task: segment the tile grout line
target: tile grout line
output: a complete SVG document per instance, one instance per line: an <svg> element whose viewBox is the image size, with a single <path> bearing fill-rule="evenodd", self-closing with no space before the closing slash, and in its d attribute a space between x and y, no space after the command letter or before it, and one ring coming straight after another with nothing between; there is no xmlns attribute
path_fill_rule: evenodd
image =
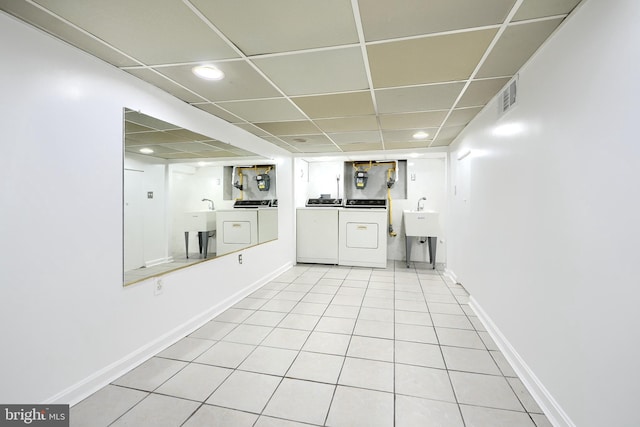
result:
<svg viewBox="0 0 640 427"><path fill-rule="evenodd" d="M280 381L267 401L262 409L258 419L262 416L267 416L269 415L264 415L264 411L271 401L276 392L282 383L286 377L287 374L301 353L304 346L315 329L321 320L335 297L337 293L332 296L330 301L325 308L323 312L314 326L314 328L309 331L309 334L300 348L296 356L293 360L290 365L282 376ZM325 417L325 422L329 412L333 398L333 394L329 406L327 410L327 414ZM323 274L313 286L317 285L318 282L323 278L329 270ZM302 301L302 299L296 303L296 304L287 314L291 314L293 309ZM311 293L312 286L305 294L305 296ZM338 288L342 287L342 285L346 279L342 279L341 285ZM294 420L284 419L289 421L300 422ZM335 394L335 390L337 387L337 383L334 389L334 396ZM289 284L293 284L293 280L292 282Z"/></svg>
<svg viewBox="0 0 640 427"><path fill-rule="evenodd" d="M434 329L438 343L439 348L442 356L446 371L449 382L459 415L464 427L466 423L460 404L457 393L452 380L449 367L443 351L439 336L434 324ZM458 299L455 299L458 306L459 304ZM441 279L443 279L440 273L438 273ZM448 285L446 289L449 289ZM429 312L431 316L431 311L429 311ZM452 292L449 290L450 294ZM433 317L432 322L433 324Z"/></svg>
<svg viewBox="0 0 640 427"><path fill-rule="evenodd" d="M326 425L328 421L329 416L337 390L342 372L347 359L347 356L355 330L362 307L366 293L369 286L369 279L365 288L365 292L363 295L354 323L345 352L341 366L336 380L336 384L329 405L323 424ZM341 287L342 287L346 279L347 275L343 281ZM350 270L353 271L353 269Z"/></svg>
<svg viewBox="0 0 640 427"><path fill-rule="evenodd" d="M202 340L213 341L213 344L189 360L177 359L155 355L148 360L155 358L181 362L185 362L185 365L166 379L151 391L112 383L110 385L120 388L136 390L147 394L143 398L121 414L113 421L109 425L115 423L147 399L152 395L163 396L198 403L198 406L186 418L181 425L187 423L204 405L215 407L226 408L230 410L242 412L250 414L257 415L254 426L262 416L267 416L264 411L280 386L284 380L286 378L315 383L333 385L334 387L327 411L324 418L324 425L328 422L330 412L335 399L339 380L344 368L353 339L358 321L365 307L364 303L367 293L371 288L374 270L368 269L369 273L365 288L353 287L354 289L364 289L364 290L351 331L348 342L338 376L335 384L330 383L326 383L322 381L290 377L287 376L293 366L303 350L304 346L308 341L313 332L323 332L321 331L315 331L322 319L328 318L351 319L350 317L328 316L327 312L342 289L351 288L353 286L346 286L344 285L352 271L358 271L350 268L348 273L346 273L344 278L338 279L333 277L332 280L341 280L340 284L327 303L324 309L311 329L281 328L280 329L300 330L309 332L302 344L297 350L296 355L286 370L283 375L270 374L262 372L246 371L238 368L260 347L284 349L289 349L285 347L275 347L263 345L264 341L279 327L289 315L294 314L293 311L300 304L306 301L302 300L310 294L329 295L324 293L313 292L314 289L325 276L330 273L333 268L326 269L305 292L300 292L303 295L287 312L277 311L285 315L273 325L267 325L244 323L250 318L258 312L272 312L268 310L261 310L263 306L283 292L298 292L300 291L286 290L291 286L306 273L312 272L312 268L308 267L290 279L288 283L272 281L268 283L281 283L286 286L278 288L275 294L268 298L258 298L266 301L259 306L247 308L234 306L230 307L239 310L250 311L253 312L239 322L220 320L216 322L221 323L226 323L236 325L222 335L218 340L195 337L191 338ZM458 316L466 318L469 322L475 335L479 338L481 343L484 348L480 349L463 345L443 345L440 337L435 325L430 306L428 300L425 280L432 280L430 279L421 279L419 271L414 265L412 271L412 277L414 273L418 280L417 282L426 305L426 309L433 328L438 347L440 352L453 394L463 425L467 425L462 412L462 407L452 383L451 372L463 372L494 377L501 377L507 382L509 389L513 394L521 406L522 410L507 409L502 407L497 407L475 404L463 404L467 406L482 408L492 408L497 410L506 411L517 413L525 413L534 425L535 421L532 415L535 414L544 416L544 413L530 411L525 405L519 394L515 390L515 385L508 379L517 377L508 377L498 363L494 354L499 352L492 352L487 344L481 337L477 328L479 326L471 321L471 315L464 310L463 306L467 306L469 303L462 302L464 295L457 295L452 291L458 288L448 286L447 282L443 279L441 271L436 271L440 280L434 282L442 282L447 285L448 295L453 296L456 302L452 303L435 301L434 303L443 304L449 304L460 308L463 314ZM280 381L259 413L249 411L235 408L229 408L220 405L208 404L205 402L236 372L249 372L278 377ZM189 365L197 365L210 366L230 370L229 374L225 376L215 389L202 401L157 392L159 388L178 375L186 369ZM231 368L195 361L198 358L221 342L234 343L236 341L224 341L222 340L242 325L265 327L272 329L256 344L251 344L254 348L237 364L235 368ZM494 374L483 372L479 372L472 370L465 370L451 369L444 356L443 347L465 348L470 350L487 351L491 357L491 359L498 367L500 374ZM397 307L397 292L414 292L405 287L402 291L398 290L398 281L402 282L402 276L396 280L396 274L400 272L397 263L393 263L392 271L393 275L393 351L392 355L393 371L393 424L396 425L397 403L396 377L397 359L396 349L397 337L396 333ZM382 390L363 387L344 385L342 386L346 387L379 392ZM353 358L374 361L381 361L378 359L369 359L368 356L352 356ZM418 398L437 401L449 402L445 400L431 399L419 396L407 395ZM447 326L443 326L444 329L463 330L470 330L465 328L452 328ZM337 335L345 335L338 332L327 332L325 333ZM309 351L312 353L327 354L317 351ZM284 420L290 420L287 418L273 417ZM251 294L242 299L251 298ZM456 313L440 313L452 315ZM408 365L415 366L423 366L421 365L413 365L409 363ZM279 301L293 301L284 299ZM189 334L183 338L191 337ZM383 338L371 336L370 338ZM210 321L216 321L215 317ZM361 335L365 338L369 335ZM335 304L341 307L342 304ZM238 344L246 344L248 343L236 343ZM297 314L304 315L302 312ZM359 278L355 278L354 280L359 280Z"/></svg>

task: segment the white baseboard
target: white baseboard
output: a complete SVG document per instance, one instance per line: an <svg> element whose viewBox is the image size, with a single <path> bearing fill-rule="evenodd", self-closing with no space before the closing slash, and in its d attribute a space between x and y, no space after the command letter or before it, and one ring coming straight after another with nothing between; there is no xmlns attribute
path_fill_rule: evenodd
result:
<svg viewBox="0 0 640 427"><path fill-rule="evenodd" d="M546 388L524 361L491 319L472 296L470 298L469 305L476 314L485 327L487 331L527 389L543 411L552 425L555 427L575 427L575 425Z"/></svg>
<svg viewBox="0 0 640 427"><path fill-rule="evenodd" d="M447 268L445 268L444 271L444 276L452 282L453 284L458 283L458 281L457 277L454 272L450 270Z"/></svg>
<svg viewBox="0 0 640 427"><path fill-rule="evenodd" d="M191 333L202 326L221 313L293 266L291 261L261 279L251 284L210 308L187 321L154 340L142 346L133 352L107 366L75 384L45 400L43 404L68 404L72 406L109 384L121 376Z"/></svg>

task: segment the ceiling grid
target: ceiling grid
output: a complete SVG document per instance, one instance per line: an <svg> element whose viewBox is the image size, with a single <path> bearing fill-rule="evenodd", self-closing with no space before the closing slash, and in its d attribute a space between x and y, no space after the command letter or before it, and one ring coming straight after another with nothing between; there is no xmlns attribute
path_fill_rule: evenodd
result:
<svg viewBox="0 0 640 427"><path fill-rule="evenodd" d="M294 153L308 154L446 147L519 70L580 2L580 0L485 0L470 3L466 0L396 0L388 3L375 0L280 0L239 2L232 0L90 0L0 0L1 9L197 107ZM184 156L204 157L208 148L196 154L195 149L208 147L174 134L171 141L158 143L168 156L184 142ZM212 64L224 72L226 78L217 82L199 80L190 70L200 64ZM427 138L419 141L412 136L418 131L427 132Z"/></svg>

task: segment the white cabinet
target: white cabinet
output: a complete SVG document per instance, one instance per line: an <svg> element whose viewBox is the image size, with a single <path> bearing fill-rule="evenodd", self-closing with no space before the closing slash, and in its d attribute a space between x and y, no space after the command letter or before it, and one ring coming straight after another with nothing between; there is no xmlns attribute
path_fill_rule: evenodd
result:
<svg viewBox="0 0 640 427"><path fill-rule="evenodd" d="M322 208L314 207L312 208L298 208L296 217L297 221L296 246L297 262L332 264L338 264L338 208Z"/></svg>

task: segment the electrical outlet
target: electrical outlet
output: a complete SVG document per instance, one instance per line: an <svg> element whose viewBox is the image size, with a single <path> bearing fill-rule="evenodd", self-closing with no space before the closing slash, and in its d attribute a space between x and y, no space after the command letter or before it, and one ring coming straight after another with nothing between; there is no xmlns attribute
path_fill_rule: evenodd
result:
<svg viewBox="0 0 640 427"><path fill-rule="evenodd" d="M238 260L239 264L242 264L243 263L242 254L239 254L238 256Z"/></svg>
<svg viewBox="0 0 640 427"><path fill-rule="evenodd" d="M157 296L163 293L163 283L162 279L159 279L159 278L155 280L154 295Z"/></svg>

